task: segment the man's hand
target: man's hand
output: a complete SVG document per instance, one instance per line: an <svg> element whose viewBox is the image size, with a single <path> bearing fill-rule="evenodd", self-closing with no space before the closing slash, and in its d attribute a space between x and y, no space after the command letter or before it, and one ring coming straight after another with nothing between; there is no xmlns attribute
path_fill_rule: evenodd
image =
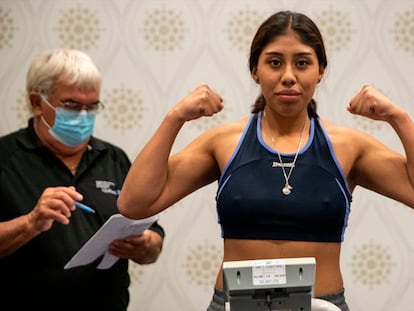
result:
<svg viewBox="0 0 414 311"><path fill-rule="evenodd" d="M43 232L50 229L54 221L64 224L68 224L71 213L75 208L75 200L82 200L82 195L76 191L74 187L51 187L45 189L41 195L35 207L27 216L29 225L37 232Z"/></svg>
<svg viewBox="0 0 414 311"><path fill-rule="evenodd" d="M130 259L139 264L149 264L155 262L161 252L163 241L162 237L156 232L148 229L144 231L141 235L131 235L123 239L114 240L109 246L109 253L120 258Z"/></svg>

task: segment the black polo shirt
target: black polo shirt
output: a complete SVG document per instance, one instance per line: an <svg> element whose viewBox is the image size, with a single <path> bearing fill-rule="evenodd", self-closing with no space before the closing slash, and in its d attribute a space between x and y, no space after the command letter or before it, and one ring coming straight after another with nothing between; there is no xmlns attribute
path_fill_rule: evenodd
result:
<svg viewBox="0 0 414 311"><path fill-rule="evenodd" d="M124 151L109 143L92 137L88 149L82 158L74 177L68 169L55 155L42 145L33 128L33 119L30 119L28 127L7 135L0 138L0 221L7 221L28 213L33 209L45 188L57 186L74 186L84 197L83 202L97 211L94 215L77 208L73 213L67 226L54 221L51 229L41 234L12 254L4 258L0 258L0 310L44 310L126 310L129 300L128 287L130 283L127 260L119 260L112 268L105 270L96 269L97 262L81 267L66 270L62 269L68 261L111 215L118 212L116 207L117 193L121 188L131 163ZM150 227L164 237L164 231L157 223Z"/></svg>

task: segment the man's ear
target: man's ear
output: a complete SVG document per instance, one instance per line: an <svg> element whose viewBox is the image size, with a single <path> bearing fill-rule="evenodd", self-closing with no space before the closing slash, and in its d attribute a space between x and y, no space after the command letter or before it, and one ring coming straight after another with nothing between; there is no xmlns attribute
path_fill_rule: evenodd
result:
<svg viewBox="0 0 414 311"><path fill-rule="evenodd" d="M32 111L34 116L38 116L41 115L41 109L42 99L39 94L40 93L34 92L30 92L28 96L28 97Z"/></svg>

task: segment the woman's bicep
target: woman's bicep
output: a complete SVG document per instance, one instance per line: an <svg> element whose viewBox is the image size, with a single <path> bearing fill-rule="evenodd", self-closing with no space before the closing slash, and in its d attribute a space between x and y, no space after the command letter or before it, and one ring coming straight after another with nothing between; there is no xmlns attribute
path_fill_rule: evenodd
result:
<svg viewBox="0 0 414 311"><path fill-rule="evenodd" d="M355 166L355 178L356 184L383 195L407 204L414 204L414 194L412 185L410 181L407 169L407 162L405 156L391 149L374 139L367 139L361 147L361 154L357 159Z"/></svg>
<svg viewBox="0 0 414 311"><path fill-rule="evenodd" d="M211 154L201 148L197 148L190 146L175 154L170 157L168 167L167 182L163 192L159 198L158 203L164 206L173 204L187 195L208 184L209 184L218 178L219 171L215 160Z"/></svg>

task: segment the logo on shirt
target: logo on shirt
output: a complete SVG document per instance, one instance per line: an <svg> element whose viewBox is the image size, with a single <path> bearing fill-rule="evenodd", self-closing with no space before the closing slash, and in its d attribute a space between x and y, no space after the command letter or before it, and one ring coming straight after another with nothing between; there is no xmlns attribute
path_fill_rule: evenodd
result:
<svg viewBox="0 0 414 311"><path fill-rule="evenodd" d="M287 167L291 168L295 167L295 163L294 162L288 163L282 163L274 161L272 163L272 167Z"/></svg>
<svg viewBox="0 0 414 311"><path fill-rule="evenodd" d="M114 183L110 181L97 180L95 181L96 187L96 188L101 190L103 193L107 193L115 195L119 195L119 191L121 190L115 188L115 183Z"/></svg>

